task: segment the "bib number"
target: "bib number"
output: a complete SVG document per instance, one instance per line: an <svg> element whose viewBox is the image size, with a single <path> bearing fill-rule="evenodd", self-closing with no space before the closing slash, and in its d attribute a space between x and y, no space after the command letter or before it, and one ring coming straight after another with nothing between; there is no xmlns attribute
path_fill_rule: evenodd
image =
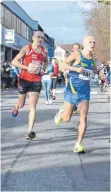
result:
<svg viewBox="0 0 111 192"><path fill-rule="evenodd" d="M40 61L32 60L32 63L31 64L34 69L35 69L37 75L38 74L39 74L41 70L41 62Z"/></svg>
<svg viewBox="0 0 111 192"><path fill-rule="evenodd" d="M79 73L79 79L85 80L88 81L92 78L92 72L93 74L92 70L85 69L80 75Z"/></svg>

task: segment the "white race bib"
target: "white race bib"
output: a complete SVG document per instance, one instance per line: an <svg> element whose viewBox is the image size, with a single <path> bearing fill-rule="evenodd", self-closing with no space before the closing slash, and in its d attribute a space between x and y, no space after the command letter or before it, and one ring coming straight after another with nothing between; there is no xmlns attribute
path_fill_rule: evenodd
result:
<svg viewBox="0 0 111 192"><path fill-rule="evenodd" d="M36 74L39 74L41 69L41 62L36 60L32 60L32 63L30 65L36 69Z"/></svg>
<svg viewBox="0 0 111 192"><path fill-rule="evenodd" d="M79 79L80 79L88 81L92 78L93 71L88 69L86 69L80 74L79 75Z"/></svg>

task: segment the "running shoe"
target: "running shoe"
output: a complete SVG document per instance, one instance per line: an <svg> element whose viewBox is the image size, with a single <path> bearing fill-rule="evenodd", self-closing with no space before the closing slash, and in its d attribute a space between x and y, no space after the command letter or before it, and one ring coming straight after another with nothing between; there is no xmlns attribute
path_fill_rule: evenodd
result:
<svg viewBox="0 0 111 192"><path fill-rule="evenodd" d="M48 100L48 104L52 104L52 100Z"/></svg>
<svg viewBox="0 0 111 192"><path fill-rule="evenodd" d="M18 110L15 106L12 112L12 117L15 118L18 114Z"/></svg>
<svg viewBox="0 0 111 192"><path fill-rule="evenodd" d="M36 136L35 132L31 131L33 132L29 132L27 135L26 140L31 140L35 138Z"/></svg>
<svg viewBox="0 0 111 192"><path fill-rule="evenodd" d="M61 116L60 115L62 111L63 113L64 109L62 107L57 114L55 116L55 122L58 126L62 121Z"/></svg>
<svg viewBox="0 0 111 192"><path fill-rule="evenodd" d="M56 100L56 98L57 97L53 96L53 100Z"/></svg>
<svg viewBox="0 0 111 192"><path fill-rule="evenodd" d="M85 153L85 150L83 146L81 145L83 144L76 144L73 150L73 152L80 153Z"/></svg>
<svg viewBox="0 0 111 192"><path fill-rule="evenodd" d="M47 100L45 104L48 105L49 103Z"/></svg>

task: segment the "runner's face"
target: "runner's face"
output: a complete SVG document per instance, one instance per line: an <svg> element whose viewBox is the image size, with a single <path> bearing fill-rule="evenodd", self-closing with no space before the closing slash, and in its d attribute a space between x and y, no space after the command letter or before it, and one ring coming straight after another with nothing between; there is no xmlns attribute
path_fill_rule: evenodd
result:
<svg viewBox="0 0 111 192"><path fill-rule="evenodd" d="M88 38L84 39L84 44L83 42L84 49L89 50L87 51L93 52L95 47L95 41L94 37L89 37L91 36L87 37Z"/></svg>
<svg viewBox="0 0 111 192"><path fill-rule="evenodd" d="M44 34L41 32L35 32L32 38L33 42L37 44L37 45L41 45L39 44L43 43L44 39Z"/></svg>
<svg viewBox="0 0 111 192"><path fill-rule="evenodd" d="M79 45L75 45L77 44L73 45L72 51L74 52L79 50Z"/></svg>

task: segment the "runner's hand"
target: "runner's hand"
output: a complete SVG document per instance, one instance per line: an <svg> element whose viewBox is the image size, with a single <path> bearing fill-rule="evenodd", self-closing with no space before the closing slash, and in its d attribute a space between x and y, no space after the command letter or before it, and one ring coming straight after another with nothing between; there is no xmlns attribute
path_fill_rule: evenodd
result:
<svg viewBox="0 0 111 192"><path fill-rule="evenodd" d="M28 68L28 72L31 73L37 74L37 70L36 66L31 63L30 63Z"/></svg>
<svg viewBox="0 0 111 192"><path fill-rule="evenodd" d="M45 75L45 74L44 70L41 70L40 73L41 76Z"/></svg>
<svg viewBox="0 0 111 192"><path fill-rule="evenodd" d="M78 67L76 71L79 73L83 72L84 70L84 68L83 67L79 67L79 69Z"/></svg>
<svg viewBox="0 0 111 192"><path fill-rule="evenodd" d="M28 68L27 72L28 71L30 73L37 74L37 70L35 69Z"/></svg>

